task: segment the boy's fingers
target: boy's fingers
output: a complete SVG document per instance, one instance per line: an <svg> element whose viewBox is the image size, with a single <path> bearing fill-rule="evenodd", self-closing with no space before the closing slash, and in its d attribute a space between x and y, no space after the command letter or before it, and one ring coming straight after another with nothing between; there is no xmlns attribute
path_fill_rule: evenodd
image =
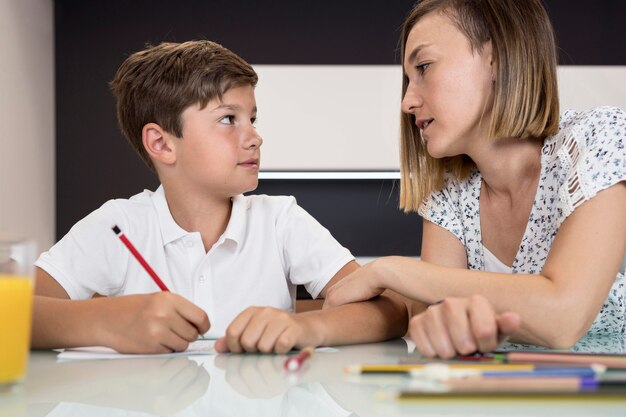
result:
<svg viewBox="0 0 626 417"><path fill-rule="evenodd" d="M289 323L279 320L274 320L269 323L265 328L258 341L257 345L257 349L261 352L266 353L270 353L274 351L276 347L279 338L283 332L288 330L291 327Z"/></svg>
<svg viewBox="0 0 626 417"><path fill-rule="evenodd" d="M247 323L244 328L239 339L239 342L243 350L246 352L254 353L258 351L258 344L268 325L269 317L265 314L260 314L260 311L255 309L255 313L251 314L251 318Z"/></svg>
<svg viewBox="0 0 626 417"><path fill-rule="evenodd" d="M241 353L243 349L241 344L240 339L248 323L251 319L253 315L253 308L248 308L239 314L231 323L228 327L226 331L225 340L229 351L233 353Z"/></svg>
<svg viewBox="0 0 626 417"><path fill-rule="evenodd" d="M205 311L183 297L177 296L175 298L174 305L177 312L186 320L195 326L199 333L202 334L206 333L210 327L210 322L208 316Z"/></svg>
<svg viewBox="0 0 626 417"><path fill-rule="evenodd" d="M169 331L163 335L160 341L160 344L171 352L183 352L188 348L189 344L188 340L183 339L173 332Z"/></svg>
<svg viewBox="0 0 626 417"><path fill-rule="evenodd" d="M169 324L171 331L181 338L189 342L197 340L199 332L195 325L189 322L181 316L176 316L172 318Z"/></svg>
<svg viewBox="0 0 626 417"><path fill-rule="evenodd" d="M217 339L214 346L215 350L219 353L225 353L229 352L228 346L224 337Z"/></svg>

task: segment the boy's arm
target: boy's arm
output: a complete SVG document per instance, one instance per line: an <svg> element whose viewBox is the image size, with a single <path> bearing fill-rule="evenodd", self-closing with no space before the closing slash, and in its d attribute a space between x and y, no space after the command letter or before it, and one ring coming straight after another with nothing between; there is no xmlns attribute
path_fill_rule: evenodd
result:
<svg viewBox="0 0 626 417"><path fill-rule="evenodd" d="M221 352L268 352L285 353L295 347L300 348L310 346L333 345L374 342L402 336L406 333L408 320L407 307L400 297L391 292L386 292L375 299L364 302L344 305L338 307L295 314L269 307L252 307L245 310L231 323L226 332L226 336L217 341L216 349ZM355 261L351 261L336 273L320 293L323 298L327 289L360 267Z"/></svg>
<svg viewBox="0 0 626 417"><path fill-rule="evenodd" d="M124 353L165 353L185 350L190 342L197 339L198 335L207 332L210 325L205 312L180 296L166 292L151 294L114 297L102 297L86 300L70 300L68 294L54 278L42 269L37 268L35 290L31 347L37 349L43 349L98 345L110 347Z"/></svg>
<svg viewBox="0 0 626 417"><path fill-rule="evenodd" d="M355 303L342 306L346 308L329 308L303 313L301 314L318 326L318 332L325 337L321 345L336 345L358 343L378 342L392 338L404 336L407 330L409 315L405 299L392 291L385 291L381 296L364 303ZM326 285L320 293L321 298L325 298L329 288L353 272L360 268L358 262L352 261L345 265Z"/></svg>

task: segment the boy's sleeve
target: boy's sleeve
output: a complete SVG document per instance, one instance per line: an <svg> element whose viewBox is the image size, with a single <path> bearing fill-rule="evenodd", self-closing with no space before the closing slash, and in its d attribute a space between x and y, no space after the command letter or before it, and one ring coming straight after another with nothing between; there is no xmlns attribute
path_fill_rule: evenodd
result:
<svg viewBox="0 0 626 417"><path fill-rule="evenodd" d="M65 290L71 299L88 299L96 293L103 295L112 295L123 285L125 265L128 261L128 254L124 253L122 245L117 240L117 236L110 230L113 224L118 223L121 227L125 227L120 222L121 217L113 202L109 202L75 224L67 234L57 243L47 251L41 254L35 265L50 274Z"/></svg>
<svg viewBox="0 0 626 417"><path fill-rule="evenodd" d="M304 285L313 298L317 298L321 291L335 274L344 266L354 258L350 252L335 240L328 230L297 204L295 198L289 197L277 220L277 231L283 246L282 250L290 281L297 285Z"/></svg>

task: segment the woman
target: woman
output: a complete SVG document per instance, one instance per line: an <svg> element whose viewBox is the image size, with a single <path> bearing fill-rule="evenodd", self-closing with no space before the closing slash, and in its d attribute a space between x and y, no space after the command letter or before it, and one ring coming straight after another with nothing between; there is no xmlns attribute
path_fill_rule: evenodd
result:
<svg viewBox="0 0 626 417"><path fill-rule="evenodd" d="M422 260L395 257L379 258L332 287L325 303L329 306L368 299L389 288L413 300L419 313L410 321L409 332L421 354L446 358L479 350L485 352L496 347L500 337L512 335L514 341L560 348L572 346L583 334L625 333L625 297L623 261L626 248L626 153L625 149L626 117L620 109L604 107L582 112L565 112L560 119L556 78L557 60L553 29L540 0L425 0L418 3L406 19L402 35L403 84L401 158L401 209L419 212L424 219Z"/></svg>

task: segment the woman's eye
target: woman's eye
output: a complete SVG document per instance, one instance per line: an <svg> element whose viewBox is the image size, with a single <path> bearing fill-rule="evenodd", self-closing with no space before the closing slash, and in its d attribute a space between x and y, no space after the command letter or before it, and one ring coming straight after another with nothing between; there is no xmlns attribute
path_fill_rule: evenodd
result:
<svg viewBox="0 0 626 417"><path fill-rule="evenodd" d="M235 117L231 115L229 115L222 117L219 121L220 123L230 125L234 124Z"/></svg>
<svg viewBox="0 0 626 417"><path fill-rule="evenodd" d="M416 66L416 71L417 69L418 74L422 75L428 68L430 64L429 63L425 63Z"/></svg>

